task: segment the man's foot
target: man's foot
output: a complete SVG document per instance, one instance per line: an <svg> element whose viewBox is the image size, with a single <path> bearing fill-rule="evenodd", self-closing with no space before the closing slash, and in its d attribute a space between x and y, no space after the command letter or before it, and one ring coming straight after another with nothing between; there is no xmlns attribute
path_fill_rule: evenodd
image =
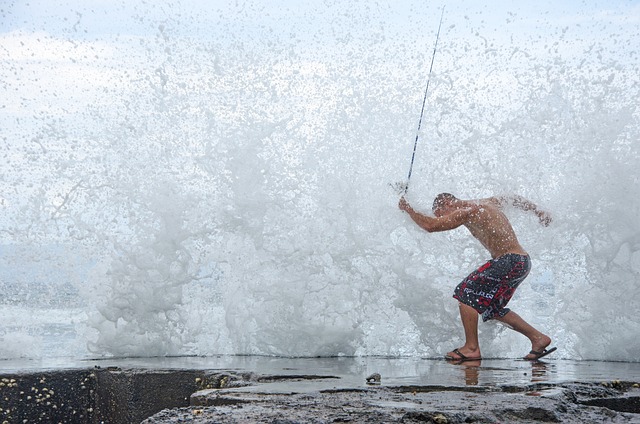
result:
<svg viewBox="0 0 640 424"><path fill-rule="evenodd" d="M479 350L468 350L463 347L462 348L456 349L448 353L444 358L448 360L461 361L481 360L481 356Z"/></svg>
<svg viewBox="0 0 640 424"><path fill-rule="evenodd" d="M458 366L463 366L468 369L471 368L476 368L481 366L482 362L482 358L474 359L454 359L446 358L447 363Z"/></svg>
<svg viewBox="0 0 640 424"><path fill-rule="evenodd" d="M557 349L558 348L554 347L549 349L545 349L541 351L537 351L531 350L530 352L525 359L533 361L536 361L553 352L557 350ZM530 356L533 355L533 357Z"/></svg>
<svg viewBox="0 0 640 424"><path fill-rule="evenodd" d="M536 360L550 353L555 349L547 351L546 348L551 344L551 340L548 336L544 335L532 341L532 347L531 351L528 355L523 358L529 360Z"/></svg>

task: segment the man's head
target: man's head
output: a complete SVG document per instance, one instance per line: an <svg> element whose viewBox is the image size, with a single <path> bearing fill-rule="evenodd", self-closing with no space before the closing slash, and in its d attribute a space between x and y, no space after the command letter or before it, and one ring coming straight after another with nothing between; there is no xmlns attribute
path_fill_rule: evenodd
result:
<svg viewBox="0 0 640 424"><path fill-rule="evenodd" d="M435 198L433 202L432 209L434 214L438 217L446 214L449 209L453 206L454 202L458 200L455 196L449 193L439 193Z"/></svg>

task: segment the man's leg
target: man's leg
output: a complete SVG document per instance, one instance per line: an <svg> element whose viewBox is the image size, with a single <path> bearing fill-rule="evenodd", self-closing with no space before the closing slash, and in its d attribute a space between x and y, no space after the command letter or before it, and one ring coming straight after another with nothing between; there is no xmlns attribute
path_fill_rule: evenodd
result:
<svg viewBox="0 0 640 424"><path fill-rule="evenodd" d="M506 324L514 330L524 335L529 338L532 344L532 350L541 352L551 344L551 339L546 335L537 330L525 321L519 315L512 311L510 311L502 317L496 317L496 319ZM536 355L528 354L524 359L535 359Z"/></svg>
<svg viewBox="0 0 640 424"><path fill-rule="evenodd" d="M463 303L459 302L460 315L465 334L465 345L458 349L466 358L480 358L481 356L478 337L478 312L470 306ZM454 359L457 359L461 356L452 351L447 354L447 356Z"/></svg>

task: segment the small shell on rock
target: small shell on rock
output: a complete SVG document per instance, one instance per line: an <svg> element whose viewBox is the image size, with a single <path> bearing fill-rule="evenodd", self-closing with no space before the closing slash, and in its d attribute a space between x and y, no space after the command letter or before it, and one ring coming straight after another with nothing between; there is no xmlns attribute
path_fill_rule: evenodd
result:
<svg viewBox="0 0 640 424"><path fill-rule="evenodd" d="M366 380L367 384L380 384L381 380L381 375L378 373L374 373L367 377Z"/></svg>

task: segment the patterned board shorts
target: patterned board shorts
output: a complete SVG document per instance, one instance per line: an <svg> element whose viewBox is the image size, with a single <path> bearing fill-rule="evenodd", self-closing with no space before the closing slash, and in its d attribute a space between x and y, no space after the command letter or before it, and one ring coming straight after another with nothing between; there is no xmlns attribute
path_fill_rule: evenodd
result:
<svg viewBox="0 0 640 424"><path fill-rule="evenodd" d="M511 310L505 307L513 295L516 289L529 273L531 266L529 256L517 254L507 254L500 257L490 260L468 276L456 287L453 297L459 301L474 308L482 316L483 322L506 315Z"/></svg>

